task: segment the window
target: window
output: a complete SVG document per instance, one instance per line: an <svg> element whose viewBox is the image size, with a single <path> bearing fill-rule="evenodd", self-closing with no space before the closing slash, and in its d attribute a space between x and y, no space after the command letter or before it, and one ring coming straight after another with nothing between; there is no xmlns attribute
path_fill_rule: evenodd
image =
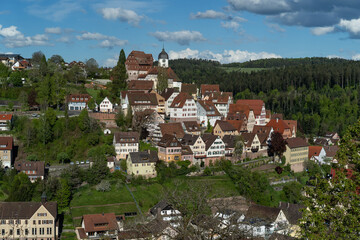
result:
<svg viewBox="0 0 360 240"><path fill-rule="evenodd" d="M33 225L37 224L36 223L36 220L33 220Z"/></svg>
<svg viewBox="0 0 360 240"><path fill-rule="evenodd" d="M5 235L5 229L2 229L1 231L2 235Z"/></svg>
<svg viewBox="0 0 360 240"><path fill-rule="evenodd" d="M9 235L13 235L13 230L11 229L10 228Z"/></svg>
<svg viewBox="0 0 360 240"><path fill-rule="evenodd" d="M32 228L32 235L36 235L37 233L37 229L36 228Z"/></svg>
<svg viewBox="0 0 360 240"><path fill-rule="evenodd" d="M52 233L52 228L47 228L47 235L53 234Z"/></svg>
<svg viewBox="0 0 360 240"><path fill-rule="evenodd" d="M39 233L40 235L44 235L45 233L44 228L39 228Z"/></svg>
<svg viewBox="0 0 360 240"><path fill-rule="evenodd" d="M25 229L25 235L28 235L29 233L28 229Z"/></svg>
<svg viewBox="0 0 360 240"><path fill-rule="evenodd" d="M20 235L20 229L17 229L16 232L17 235Z"/></svg>

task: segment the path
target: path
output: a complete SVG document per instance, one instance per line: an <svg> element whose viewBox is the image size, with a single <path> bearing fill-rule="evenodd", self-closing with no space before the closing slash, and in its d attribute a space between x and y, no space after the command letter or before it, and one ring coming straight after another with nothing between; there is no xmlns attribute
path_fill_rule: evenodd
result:
<svg viewBox="0 0 360 240"><path fill-rule="evenodd" d="M143 214L134 196L132 192L126 183L125 184L125 185L127 189L131 195L135 203L138 210L142 217L143 218L144 218Z"/></svg>

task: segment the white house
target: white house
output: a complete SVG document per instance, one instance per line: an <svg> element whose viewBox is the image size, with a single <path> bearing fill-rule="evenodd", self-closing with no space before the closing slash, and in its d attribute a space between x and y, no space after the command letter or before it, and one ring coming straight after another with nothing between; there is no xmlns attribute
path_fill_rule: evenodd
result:
<svg viewBox="0 0 360 240"><path fill-rule="evenodd" d="M204 134L202 137L202 138L205 143L205 151L206 155L205 164L207 166L209 166L210 162L214 163L216 161L222 158L223 157L225 157L225 144L220 137L221 136L218 136L210 134Z"/></svg>
<svg viewBox="0 0 360 240"><path fill-rule="evenodd" d="M117 160L122 159L126 159L130 152L138 152L139 150L139 133L137 132L116 132L118 133L114 133L114 135L113 144L115 148L116 156Z"/></svg>
<svg viewBox="0 0 360 240"><path fill-rule="evenodd" d="M325 149L321 146L309 146L309 159L321 164L325 164L326 154L326 153Z"/></svg>
<svg viewBox="0 0 360 240"><path fill-rule="evenodd" d="M188 93L184 92L180 92L174 99L170 107L170 117L171 121L177 122L188 121L196 121L197 119L197 107L195 101Z"/></svg>
<svg viewBox="0 0 360 240"><path fill-rule="evenodd" d="M114 108L113 109L113 105L110 100L106 97L105 98L100 104L99 107L99 111L102 112L113 112Z"/></svg>
<svg viewBox="0 0 360 240"><path fill-rule="evenodd" d="M169 116L170 114L170 107L172 103L175 98L179 93L178 89L170 88L168 88L164 90L165 91L161 93L161 96L164 97L165 101L165 112L166 116Z"/></svg>
<svg viewBox="0 0 360 240"><path fill-rule="evenodd" d="M211 126L214 126L216 121L222 119L222 115L219 112L212 101L206 101L200 100L196 102L197 108L197 117L199 121L201 126L205 127L209 126L208 125L209 122Z"/></svg>
<svg viewBox="0 0 360 240"><path fill-rule="evenodd" d="M67 97L68 110L75 111L80 111L88 108L88 103L91 98L91 96L87 94L72 94Z"/></svg>

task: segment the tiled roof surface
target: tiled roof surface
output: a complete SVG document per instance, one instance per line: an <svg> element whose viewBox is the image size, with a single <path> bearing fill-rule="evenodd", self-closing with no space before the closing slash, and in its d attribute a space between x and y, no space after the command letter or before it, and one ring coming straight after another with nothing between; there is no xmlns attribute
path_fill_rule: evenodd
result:
<svg viewBox="0 0 360 240"><path fill-rule="evenodd" d="M220 125L218 126L224 131L236 131L237 129L231 124L227 121L219 120L218 119L215 123L214 127L215 129L216 125Z"/></svg>
<svg viewBox="0 0 360 240"><path fill-rule="evenodd" d="M255 115L260 115L261 113L262 107L265 105L263 101L261 100L244 99L239 99L241 100L237 100L236 104L244 104L249 106L253 111Z"/></svg>
<svg viewBox="0 0 360 240"><path fill-rule="evenodd" d="M13 115L11 114L0 114L0 122L1 120L10 121L12 119Z"/></svg>
<svg viewBox="0 0 360 240"><path fill-rule="evenodd" d="M11 137L0 137L0 150L12 150L13 148L13 138Z"/></svg>
<svg viewBox="0 0 360 240"><path fill-rule="evenodd" d="M26 174L30 176L44 176L45 168L45 162L43 161L27 161L23 160L21 161L16 161L14 164L15 169L20 172L25 171ZM30 173L27 173L27 171L30 171ZM35 173L32 173L32 171L35 171Z"/></svg>
<svg viewBox="0 0 360 240"><path fill-rule="evenodd" d="M268 122L266 126L271 127L274 129L272 130L279 132L281 134L283 134L285 130L285 129L289 129L291 130L289 126L288 126L284 120L278 119L271 119L269 123Z"/></svg>
<svg viewBox="0 0 360 240"><path fill-rule="evenodd" d="M180 122L175 122L173 123L162 123L159 125L160 127L161 132L163 136L166 134L172 135L176 135L177 138L182 138L185 134L185 133L182 126Z"/></svg>
<svg viewBox="0 0 360 240"><path fill-rule="evenodd" d="M201 88L201 94L204 95L207 93L218 92L220 92L220 89L218 84L202 84L200 88Z"/></svg>
<svg viewBox="0 0 360 240"><path fill-rule="evenodd" d="M102 214L93 214L83 215L83 219L85 228L84 227L85 232L107 231L110 230L116 230L118 229L116 217L114 213L104 213Z"/></svg>
<svg viewBox="0 0 360 240"><path fill-rule="evenodd" d="M115 134L114 132L115 142L118 143L138 143L139 141L139 133L137 132L116 132Z"/></svg>
<svg viewBox="0 0 360 240"><path fill-rule="evenodd" d="M186 92L180 92L174 99L170 107L173 108L182 108L184 105L187 99L188 100L193 100L193 98Z"/></svg>
<svg viewBox="0 0 360 240"><path fill-rule="evenodd" d="M42 205L46 208L55 219L57 218L57 203L55 202L46 202L43 204L40 202L0 202L0 213L1 219L30 219L33 215L41 206Z"/></svg>
<svg viewBox="0 0 360 240"><path fill-rule="evenodd" d="M309 146L309 153L308 155L309 159L314 156L319 156L320 153L323 147L321 146Z"/></svg>
<svg viewBox="0 0 360 240"><path fill-rule="evenodd" d="M287 145L290 147L288 148L293 148L304 147L308 146L308 144L304 138L300 138L298 137L296 138L292 138L286 139Z"/></svg>
<svg viewBox="0 0 360 240"><path fill-rule="evenodd" d="M151 90L153 87L154 83L153 81L137 80L131 80L128 84L128 90Z"/></svg>
<svg viewBox="0 0 360 240"><path fill-rule="evenodd" d="M191 95L194 94L198 93L197 92L197 88L195 84L189 84L183 83L181 86L181 92L186 92Z"/></svg>

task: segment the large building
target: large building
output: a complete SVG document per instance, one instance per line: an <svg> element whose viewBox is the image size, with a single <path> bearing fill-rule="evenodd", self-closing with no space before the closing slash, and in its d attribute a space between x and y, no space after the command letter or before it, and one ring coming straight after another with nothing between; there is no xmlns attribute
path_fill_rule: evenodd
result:
<svg viewBox="0 0 360 240"><path fill-rule="evenodd" d="M53 240L57 239L58 234L57 213L57 202L46 202L46 198L43 198L42 202L0 202L0 239L40 239Z"/></svg>
<svg viewBox="0 0 360 240"><path fill-rule="evenodd" d="M147 74L148 70L153 66L153 59L152 54L147 54L141 51L132 51L128 56L126 61L125 64L128 76L128 80L137 80L139 75L143 74Z"/></svg>
<svg viewBox="0 0 360 240"><path fill-rule="evenodd" d="M117 160L124 159L128 158L129 153L136 152L138 152L139 148L139 133L137 132L116 132L118 133L114 133L114 135L113 144L115 148L116 156Z"/></svg>
<svg viewBox="0 0 360 240"><path fill-rule="evenodd" d="M286 159L286 164L290 164L291 168L294 172L300 172L304 170L304 164L306 160L307 162L309 155L309 151L308 144L305 139L301 138L290 138L286 140L287 143L286 147L286 151L284 155Z"/></svg>
<svg viewBox="0 0 360 240"><path fill-rule="evenodd" d="M6 131L10 130L10 126L12 123L13 119L13 115L11 114L0 114L0 131Z"/></svg>
<svg viewBox="0 0 360 240"><path fill-rule="evenodd" d="M174 99L170 107L170 117L171 121L177 122L190 121L197 121L197 106L194 99L187 93L185 92L180 92Z"/></svg>
<svg viewBox="0 0 360 240"><path fill-rule="evenodd" d="M75 111L80 111L88 108L88 103L91 98L91 96L87 94L72 94L67 97L68 110Z"/></svg>
<svg viewBox="0 0 360 240"><path fill-rule="evenodd" d="M159 160L158 155L156 151L153 151L149 152L136 152L130 153L127 159L127 173L130 175L138 176L142 176L146 178L150 178L158 176L157 175L156 169L155 169L157 161Z"/></svg>

